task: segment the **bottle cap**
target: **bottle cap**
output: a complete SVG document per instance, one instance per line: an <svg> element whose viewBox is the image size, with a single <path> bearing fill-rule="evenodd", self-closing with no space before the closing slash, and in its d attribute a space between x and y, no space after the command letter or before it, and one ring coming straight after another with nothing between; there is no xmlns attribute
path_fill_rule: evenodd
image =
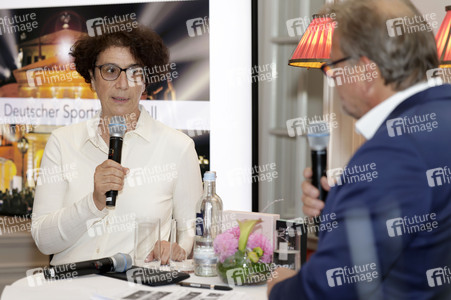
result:
<svg viewBox="0 0 451 300"><path fill-rule="evenodd" d="M203 180L206 181L215 181L216 179L216 172L212 171L208 171L204 173L204 175Z"/></svg>

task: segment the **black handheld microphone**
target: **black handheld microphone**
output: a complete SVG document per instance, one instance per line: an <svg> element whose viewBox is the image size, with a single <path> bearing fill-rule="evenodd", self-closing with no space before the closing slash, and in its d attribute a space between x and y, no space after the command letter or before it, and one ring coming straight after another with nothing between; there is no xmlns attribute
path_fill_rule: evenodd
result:
<svg viewBox="0 0 451 300"><path fill-rule="evenodd" d="M308 125L308 131L307 135L309 144L311 149L312 169L312 184L319 190L320 194L319 199L326 201L327 195L327 191L322 188L321 183L321 177L326 175L327 163L327 148L329 141L329 127L327 122L315 122ZM316 231L317 236L319 231Z"/></svg>
<svg viewBox="0 0 451 300"><path fill-rule="evenodd" d="M110 120L109 126L109 131L110 137L108 158L113 160L121 164L121 154L123 139L125 133L127 128L126 127L125 118L121 116L113 116ZM113 190L106 192L106 207L114 207L116 203L116 199L118 191Z"/></svg>
<svg viewBox="0 0 451 300"><path fill-rule="evenodd" d="M44 268L43 272L45 279L64 279L73 278L85 275L98 274L109 272L124 272L128 270L132 267L132 260L130 255L121 253L117 253L117 254L113 256L94 260L78 262L74 263L54 266L48 268Z"/></svg>

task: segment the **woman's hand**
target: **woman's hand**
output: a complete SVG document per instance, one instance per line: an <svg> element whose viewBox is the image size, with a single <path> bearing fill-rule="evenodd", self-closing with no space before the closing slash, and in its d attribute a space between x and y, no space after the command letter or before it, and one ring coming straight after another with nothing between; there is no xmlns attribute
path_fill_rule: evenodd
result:
<svg viewBox="0 0 451 300"><path fill-rule="evenodd" d="M129 172L129 169L121 166L120 164L112 160L108 159L101 164L96 167L94 175L94 189L93 196L94 202L96 206L99 210L103 210L106 206L106 198L105 193L111 190L115 190L119 191L123 189L125 175Z"/></svg>
<svg viewBox="0 0 451 300"><path fill-rule="evenodd" d="M161 243L157 242L154 247L154 250L151 251L145 260L146 263L151 261L155 259L156 256L154 251L158 251L158 250L161 244L161 264L165 265L169 263L170 253L170 243L167 241L161 241ZM181 261L186 259L186 251L176 243L173 243L173 257L172 257L174 261Z"/></svg>

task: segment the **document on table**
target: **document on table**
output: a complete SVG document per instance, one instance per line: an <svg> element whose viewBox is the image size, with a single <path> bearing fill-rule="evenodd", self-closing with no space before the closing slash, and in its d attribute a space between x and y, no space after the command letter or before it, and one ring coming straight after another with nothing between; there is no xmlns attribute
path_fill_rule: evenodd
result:
<svg viewBox="0 0 451 300"><path fill-rule="evenodd" d="M162 287L150 289L137 289L120 292L114 295L113 297L109 296L96 294L91 297L91 300L161 300L159 299L166 300L226 300L239 299L244 300L251 299L249 296L242 292L226 291L228 292L213 290L206 290L180 287L175 290L173 289L169 290Z"/></svg>

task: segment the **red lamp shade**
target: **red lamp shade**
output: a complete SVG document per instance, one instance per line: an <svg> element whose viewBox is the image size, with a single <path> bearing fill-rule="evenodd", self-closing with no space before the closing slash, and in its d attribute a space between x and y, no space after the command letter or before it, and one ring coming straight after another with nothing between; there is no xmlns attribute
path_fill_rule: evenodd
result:
<svg viewBox="0 0 451 300"><path fill-rule="evenodd" d="M451 10L451 6L447 6L446 9L447 12L444 20L441 25L436 37L439 58L440 60L440 67L443 68L445 67L450 69L451 65Z"/></svg>
<svg viewBox="0 0 451 300"><path fill-rule="evenodd" d="M323 63L327 61L330 57L332 38L336 23L331 17L321 17L316 14L301 39L290 60L289 61L289 65L298 67L313 68L320 68Z"/></svg>

